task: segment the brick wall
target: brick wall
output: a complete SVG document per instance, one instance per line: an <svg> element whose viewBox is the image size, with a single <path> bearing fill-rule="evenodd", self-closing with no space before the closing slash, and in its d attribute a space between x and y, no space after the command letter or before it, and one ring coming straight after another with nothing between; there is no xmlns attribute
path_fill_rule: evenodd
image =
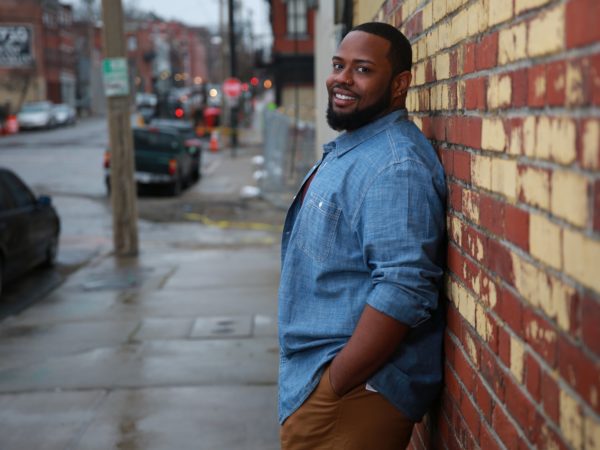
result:
<svg viewBox="0 0 600 450"><path fill-rule="evenodd" d="M410 446L414 449L432 448L531 449L600 449L600 24L600 0L389 0L384 2L375 18L398 26L412 40L414 52L413 85L407 104L417 124L434 143L445 166L450 194L447 219L449 236L447 288L448 314L444 392L436 411L417 427Z"/></svg>

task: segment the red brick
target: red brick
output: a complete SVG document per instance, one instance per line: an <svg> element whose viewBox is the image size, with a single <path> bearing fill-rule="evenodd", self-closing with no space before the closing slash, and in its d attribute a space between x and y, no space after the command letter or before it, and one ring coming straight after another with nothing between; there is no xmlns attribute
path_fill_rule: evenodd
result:
<svg viewBox="0 0 600 450"><path fill-rule="evenodd" d="M570 450L574 447L567 446L558 434L552 429L546 425L542 425L539 433L538 434L538 440L534 443L538 449L568 450Z"/></svg>
<svg viewBox="0 0 600 450"><path fill-rule="evenodd" d="M485 248L486 237L481 233L472 227L465 223L464 222L462 228L461 241L462 247L466 253L475 259L482 256L480 254L480 244Z"/></svg>
<svg viewBox="0 0 600 450"><path fill-rule="evenodd" d="M594 192L593 215L593 225L595 231L600 231L600 179L594 183Z"/></svg>
<svg viewBox="0 0 600 450"><path fill-rule="evenodd" d="M480 432L480 448L486 450L499 450L504 449L498 441L497 438L487 426L482 426Z"/></svg>
<svg viewBox="0 0 600 450"><path fill-rule="evenodd" d="M396 10L396 11L394 14L394 25L396 28L400 28L402 24L402 9L400 8Z"/></svg>
<svg viewBox="0 0 600 450"><path fill-rule="evenodd" d="M465 75L475 71L475 51L476 45L472 42L465 45L464 55L463 72Z"/></svg>
<svg viewBox="0 0 600 450"><path fill-rule="evenodd" d="M555 423L559 423L559 399L560 391L557 383L549 373L542 372L541 383L542 407L545 412Z"/></svg>
<svg viewBox="0 0 600 450"><path fill-rule="evenodd" d="M558 346L558 359L559 373L581 396L597 413L600 413L600 404L597 397L597 387L600 386L600 364L594 363L589 356L585 355L583 351L568 341L566 337L560 336Z"/></svg>
<svg viewBox="0 0 600 450"><path fill-rule="evenodd" d="M454 176L459 179L468 183L470 183L471 179L471 166L470 153L465 151L455 150L453 158L454 172Z"/></svg>
<svg viewBox="0 0 600 450"><path fill-rule="evenodd" d="M529 68L528 73L528 105L531 107L543 107L545 104L545 91L536 94L536 81L540 78L546 78L544 65L540 65Z"/></svg>
<svg viewBox="0 0 600 450"><path fill-rule="evenodd" d="M479 276L481 278L481 269L470 260L468 258L464 258L464 272L460 275L466 285L470 290L474 291L474 284ZM478 281L481 283L481 280Z"/></svg>
<svg viewBox="0 0 600 450"><path fill-rule="evenodd" d="M523 69L512 72L511 76L512 84L512 98L511 107L514 108L523 107L527 106L528 80L528 73L527 69Z"/></svg>
<svg viewBox="0 0 600 450"><path fill-rule="evenodd" d="M475 395L475 399L479 409L487 422L491 423L491 416L493 403L492 398L489 391L479 377L477 377L476 382Z"/></svg>
<svg viewBox="0 0 600 450"><path fill-rule="evenodd" d="M529 440L532 440L535 435L538 423L537 422L537 415L534 406L521 389L509 377L505 377L505 392L506 406L510 414L517 424L520 429L524 431Z"/></svg>
<svg viewBox="0 0 600 450"><path fill-rule="evenodd" d="M505 236L509 241L527 251L529 251L529 213L516 207L507 204L505 208Z"/></svg>
<svg viewBox="0 0 600 450"><path fill-rule="evenodd" d="M447 253L447 266L449 270L458 276L461 277L462 270L464 262L464 258L455 246L449 245Z"/></svg>
<svg viewBox="0 0 600 450"><path fill-rule="evenodd" d="M431 59L430 59L426 61L425 72L425 79L426 83L430 83L434 81L435 81L434 73Z"/></svg>
<svg viewBox="0 0 600 450"><path fill-rule="evenodd" d="M479 429L481 417L478 411L475 407L470 397L471 396L467 394L462 396L460 404L460 411L469 430L473 438L477 441L479 440Z"/></svg>
<svg viewBox="0 0 600 450"><path fill-rule="evenodd" d="M407 21L405 27L405 34L409 39L414 36L421 33L423 29L422 20L422 11L417 12L412 18Z"/></svg>
<svg viewBox="0 0 600 450"><path fill-rule="evenodd" d="M458 50L453 50L455 51L450 52L450 77L454 77L458 75L459 75L458 68Z"/></svg>
<svg viewBox="0 0 600 450"><path fill-rule="evenodd" d="M524 337L522 316L523 314L523 307L521 301L516 297L515 297L511 291L503 288L500 302L497 305L496 309L501 319L509 325L512 330L522 337Z"/></svg>
<svg viewBox="0 0 600 450"><path fill-rule="evenodd" d="M522 146L523 147L523 118L512 118L504 120L505 129L508 134L510 141L509 147L512 149L517 146L513 139L514 134L514 139L518 141L519 147L515 149L517 150L517 154L523 154Z"/></svg>
<svg viewBox="0 0 600 450"><path fill-rule="evenodd" d="M448 84L449 104L449 109L452 110L456 110L458 102L458 91L457 84L456 82L452 82Z"/></svg>
<svg viewBox="0 0 600 450"><path fill-rule="evenodd" d="M546 68L546 103L550 106L561 106L565 104L566 94L566 65L565 61L559 61L548 64Z"/></svg>
<svg viewBox="0 0 600 450"><path fill-rule="evenodd" d="M558 345L557 338L558 334L554 328L547 320L538 315L528 308L525 308L523 312L523 327L526 331L525 338L530 345L550 366L554 368L557 362L557 351ZM535 335L532 334L535 330Z"/></svg>
<svg viewBox="0 0 600 450"><path fill-rule="evenodd" d="M591 97L592 104L597 106L600 105L600 54L597 54L590 57L590 68L589 75L591 87L592 95L592 99Z"/></svg>
<svg viewBox="0 0 600 450"><path fill-rule="evenodd" d="M465 96L464 101L465 109L470 110L486 110L486 97L487 93L486 86L486 78L481 77L479 78L469 79L465 80Z"/></svg>
<svg viewBox="0 0 600 450"><path fill-rule="evenodd" d="M473 390L475 379L475 373L473 369L469 363L467 359L461 351L457 351L455 355L455 365L454 367L458 377L462 382L465 387L469 392Z"/></svg>
<svg viewBox="0 0 600 450"><path fill-rule="evenodd" d="M492 414L492 426L504 444L509 449L517 448L519 441L517 430L506 415L502 408L496 406Z"/></svg>
<svg viewBox="0 0 600 450"><path fill-rule="evenodd" d="M530 394L537 402L541 402L541 369L539 364L535 358L529 353L526 353L525 362L525 386L527 390Z"/></svg>
<svg viewBox="0 0 600 450"><path fill-rule="evenodd" d="M496 396L503 402L504 400L504 371L499 367L499 363L492 352L483 348L481 352L480 374L491 387Z"/></svg>
<svg viewBox="0 0 600 450"><path fill-rule="evenodd" d="M493 233L500 237L504 237L505 210L505 206L504 202L500 202L489 196L484 194L480 195L479 209L480 213L479 217L480 221L480 225L486 228Z"/></svg>
<svg viewBox="0 0 600 450"><path fill-rule="evenodd" d="M443 117L436 116L432 118L433 137L434 140L441 141L446 141L445 126L446 119Z"/></svg>
<svg viewBox="0 0 600 450"><path fill-rule="evenodd" d="M475 65L477 70L482 70L494 68L497 64L498 52L498 39L499 33L495 32L492 34L485 36L475 48Z"/></svg>
<svg viewBox="0 0 600 450"><path fill-rule="evenodd" d="M484 259L487 267L513 286L514 284L514 274L511 254L508 248L492 238L487 239L487 243L484 252Z"/></svg>
<svg viewBox="0 0 600 450"><path fill-rule="evenodd" d="M427 116L422 118L422 128L421 130L425 136L429 139L433 139L433 122L432 117Z"/></svg>
<svg viewBox="0 0 600 450"><path fill-rule="evenodd" d="M445 384L445 395L450 396L451 399L459 405L462 397L462 391L456 377L453 372L447 364L445 367L445 374L444 378Z"/></svg>
<svg viewBox="0 0 600 450"><path fill-rule="evenodd" d="M510 336L504 329L500 328L498 331L498 339L499 343L498 347L498 351L497 353L500 359L506 367L510 367L510 352L511 340Z"/></svg>
<svg viewBox="0 0 600 450"><path fill-rule="evenodd" d="M462 187L456 184L452 183L452 187L450 193L450 205L453 210L457 212L462 212Z"/></svg>
<svg viewBox="0 0 600 450"><path fill-rule="evenodd" d="M600 27L598 27L597 20L600 15L600 3L596 0L572 0L566 4L566 15L565 19L566 25L566 43L568 48L573 48L595 43L600 40Z"/></svg>
<svg viewBox="0 0 600 450"><path fill-rule="evenodd" d="M583 342L587 347L589 349L596 354L596 356L600 355L600 302L590 296L584 296L581 303L581 329Z"/></svg>
<svg viewBox="0 0 600 450"><path fill-rule="evenodd" d="M479 149L481 147L482 119L479 117L467 117L463 122L463 144L467 146L475 149Z"/></svg>

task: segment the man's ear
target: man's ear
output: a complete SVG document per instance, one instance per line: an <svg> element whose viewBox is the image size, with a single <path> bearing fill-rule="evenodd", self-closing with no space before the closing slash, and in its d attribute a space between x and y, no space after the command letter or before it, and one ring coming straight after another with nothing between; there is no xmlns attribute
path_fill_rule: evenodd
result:
<svg viewBox="0 0 600 450"><path fill-rule="evenodd" d="M406 95L412 79L412 73L409 71L403 71L396 75L393 80L392 85L392 97L401 97Z"/></svg>

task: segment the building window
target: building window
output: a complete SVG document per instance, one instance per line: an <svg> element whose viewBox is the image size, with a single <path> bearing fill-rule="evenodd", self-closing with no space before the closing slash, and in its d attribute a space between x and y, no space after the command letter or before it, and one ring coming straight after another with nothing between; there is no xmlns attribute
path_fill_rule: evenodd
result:
<svg viewBox="0 0 600 450"><path fill-rule="evenodd" d="M287 0L287 31L289 35L307 35L307 11L306 0Z"/></svg>

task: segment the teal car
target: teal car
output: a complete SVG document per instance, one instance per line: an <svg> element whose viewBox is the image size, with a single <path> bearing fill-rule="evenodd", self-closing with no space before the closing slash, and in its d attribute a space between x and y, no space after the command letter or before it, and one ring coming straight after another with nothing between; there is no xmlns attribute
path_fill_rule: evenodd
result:
<svg viewBox="0 0 600 450"><path fill-rule="evenodd" d="M133 138L135 161L135 180L138 185L159 185L168 190L170 194L175 196L180 194L183 188L189 186L198 179L198 166L195 154L199 150L188 144L185 138L176 130L166 127L150 127L146 128L133 128ZM108 192L110 192L110 150L105 153L105 180Z"/></svg>

